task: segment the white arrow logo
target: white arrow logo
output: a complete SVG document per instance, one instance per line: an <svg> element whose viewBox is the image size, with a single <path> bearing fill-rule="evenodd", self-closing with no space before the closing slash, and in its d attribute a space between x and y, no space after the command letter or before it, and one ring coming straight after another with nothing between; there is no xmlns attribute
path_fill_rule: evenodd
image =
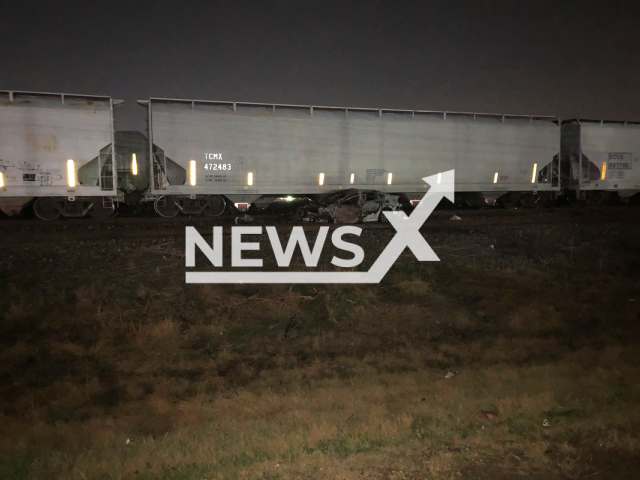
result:
<svg viewBox="0 0 640 480"><path fill-rule="evenodd" d="M389 270L406 247L410 249L419 261L439 261L438 257L419 231L426 220L444 197L454 202L454 186L455 180L454 169L438 175L434 175L421 179L431 187L409 217L403 212L383 212L397 231L394 237L367 272L258 272L254 271L232 272L186 272L186 283L331 283L335 284L358 283L379 283Z"/></svg>

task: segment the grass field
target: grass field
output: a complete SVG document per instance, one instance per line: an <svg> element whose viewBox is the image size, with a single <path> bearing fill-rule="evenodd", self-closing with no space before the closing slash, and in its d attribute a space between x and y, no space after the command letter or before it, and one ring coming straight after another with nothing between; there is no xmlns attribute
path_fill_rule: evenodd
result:
<svg viewBox="0 0 640 480"><path fill-rule="evenodd" d="M595 478L636 478L640 467L640 338L638 325L640 280L639 226L631 225L564 225L509 228L493 227L426 234L442 262L419 264L407 250L384 280L376 286L304 285L185 285L181 239L43 243L0 247L0 431L0 479L220 479L225 478L286 479ZM383 248L392 232L362 235L369 256Z"/></svg>

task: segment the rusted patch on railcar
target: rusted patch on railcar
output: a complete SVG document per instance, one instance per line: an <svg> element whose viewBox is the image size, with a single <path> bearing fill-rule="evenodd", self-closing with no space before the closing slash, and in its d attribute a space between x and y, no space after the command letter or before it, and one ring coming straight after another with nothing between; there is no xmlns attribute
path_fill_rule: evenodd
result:
<svg viewBox="0 0 640 480"><path fill-rule="evenodd" d="M59 143L58 138L55 134L43 135L37 135L31 132L25 132L25 142L27 145L36 149L41 149L51 153L58 151Z"/></svg>

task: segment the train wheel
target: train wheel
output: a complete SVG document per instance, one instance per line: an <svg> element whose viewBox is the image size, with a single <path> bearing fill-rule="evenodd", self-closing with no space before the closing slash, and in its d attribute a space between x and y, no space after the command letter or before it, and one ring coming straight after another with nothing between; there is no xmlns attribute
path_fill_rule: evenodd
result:
<svg viewBox="0 0 640 480"><path fill-rule="evenodd" d="M205 215L212 216L219 216L225 211L226 207L226 202L222 196L216 195L212 195L207 197L207 205L204 211Z"/></svg>
<svg viewBox="0 0 640 480"><path fill-rule="evenodd" d="M592 206L599 206L608 204L610 201L610 199L607 191L596 191L592 192L587 192L585 199L587 205Z"/></svg>
<svg viewBox="0 0 640 480"><path fill-rule="evenodd" d="M586 206L586 201L583 199L578 198L575 192L572 192L574 193L570 195L568 199L570 206L576 208L581 208Z"/></svg>
<svg viewBox="0 0 640 480"><path fill-rule="evenodd" d="M538 194L538 195L535 199L535 207L539 209L543 209L548 207L551 205L552 201L551 194L548 192L543 192Z"/></svg>
<svg viewBox="0 0 640 480"><path fill-rule="evenodd" d="M35 215L39 218L43 220L48 221L53 220L59 217L62 209L62 206L60 202L54 198L50 197L41 197L36 200L33 207Z"/></svg>
<svg viewBox="0 0 640 480"><path fill-rule="evenodd" d="M179 211L177 203L177 197L170 195L163 196L158 197L155 201L154 207L157 214L163 217L168 218L174 217Z"/></svg>
<svg viewBox="0 0 640 480"><path fill-rule="evenodd" d="M113 202L110 202L107 204L104 203L104 199L101 197L92 197L92 207L89 213L90 216L95 219L105 219L110 217L114 215L115 211L115 206Z"/></svg>
<svg viewBox="0 0 640 480"><path fill-rule="evenodd" d="M520 192L508 192L499 199L501 203L505 208L510 209L517 208L520 204Z"/></svg>

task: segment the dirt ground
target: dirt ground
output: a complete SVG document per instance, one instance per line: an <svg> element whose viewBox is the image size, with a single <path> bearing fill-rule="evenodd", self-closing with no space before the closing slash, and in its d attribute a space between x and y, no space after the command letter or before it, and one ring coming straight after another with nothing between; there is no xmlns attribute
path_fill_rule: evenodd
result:
<svg viewBox="0 0 640 480"><path fill-rule="evenodd" d="M113 234L111 227L67 228L2 227L0 242L0 478L5 479L364 479L636 478L640 467L640 211L630 207L597 213L548 213L545 221L472 220L449 221L449 214L426 224L423 234L442 261L419 263L407 249L379 285L186 285L183 226L168 233L150 226L148 234ZM388 229L365 229L358 243L366 250L365 262L358 269L367 269L395 233ZM266 238L261 238L261 255L268 270L278 270ZM326 247L319 269L335 269L328 262L335 250ZM297 253L290 269L300 269L303 261ZM198 270L208 269L202 255L197 256ZM130 225L116 231L137 231ZM311 243L318 232L308 231Z"/></svg>

